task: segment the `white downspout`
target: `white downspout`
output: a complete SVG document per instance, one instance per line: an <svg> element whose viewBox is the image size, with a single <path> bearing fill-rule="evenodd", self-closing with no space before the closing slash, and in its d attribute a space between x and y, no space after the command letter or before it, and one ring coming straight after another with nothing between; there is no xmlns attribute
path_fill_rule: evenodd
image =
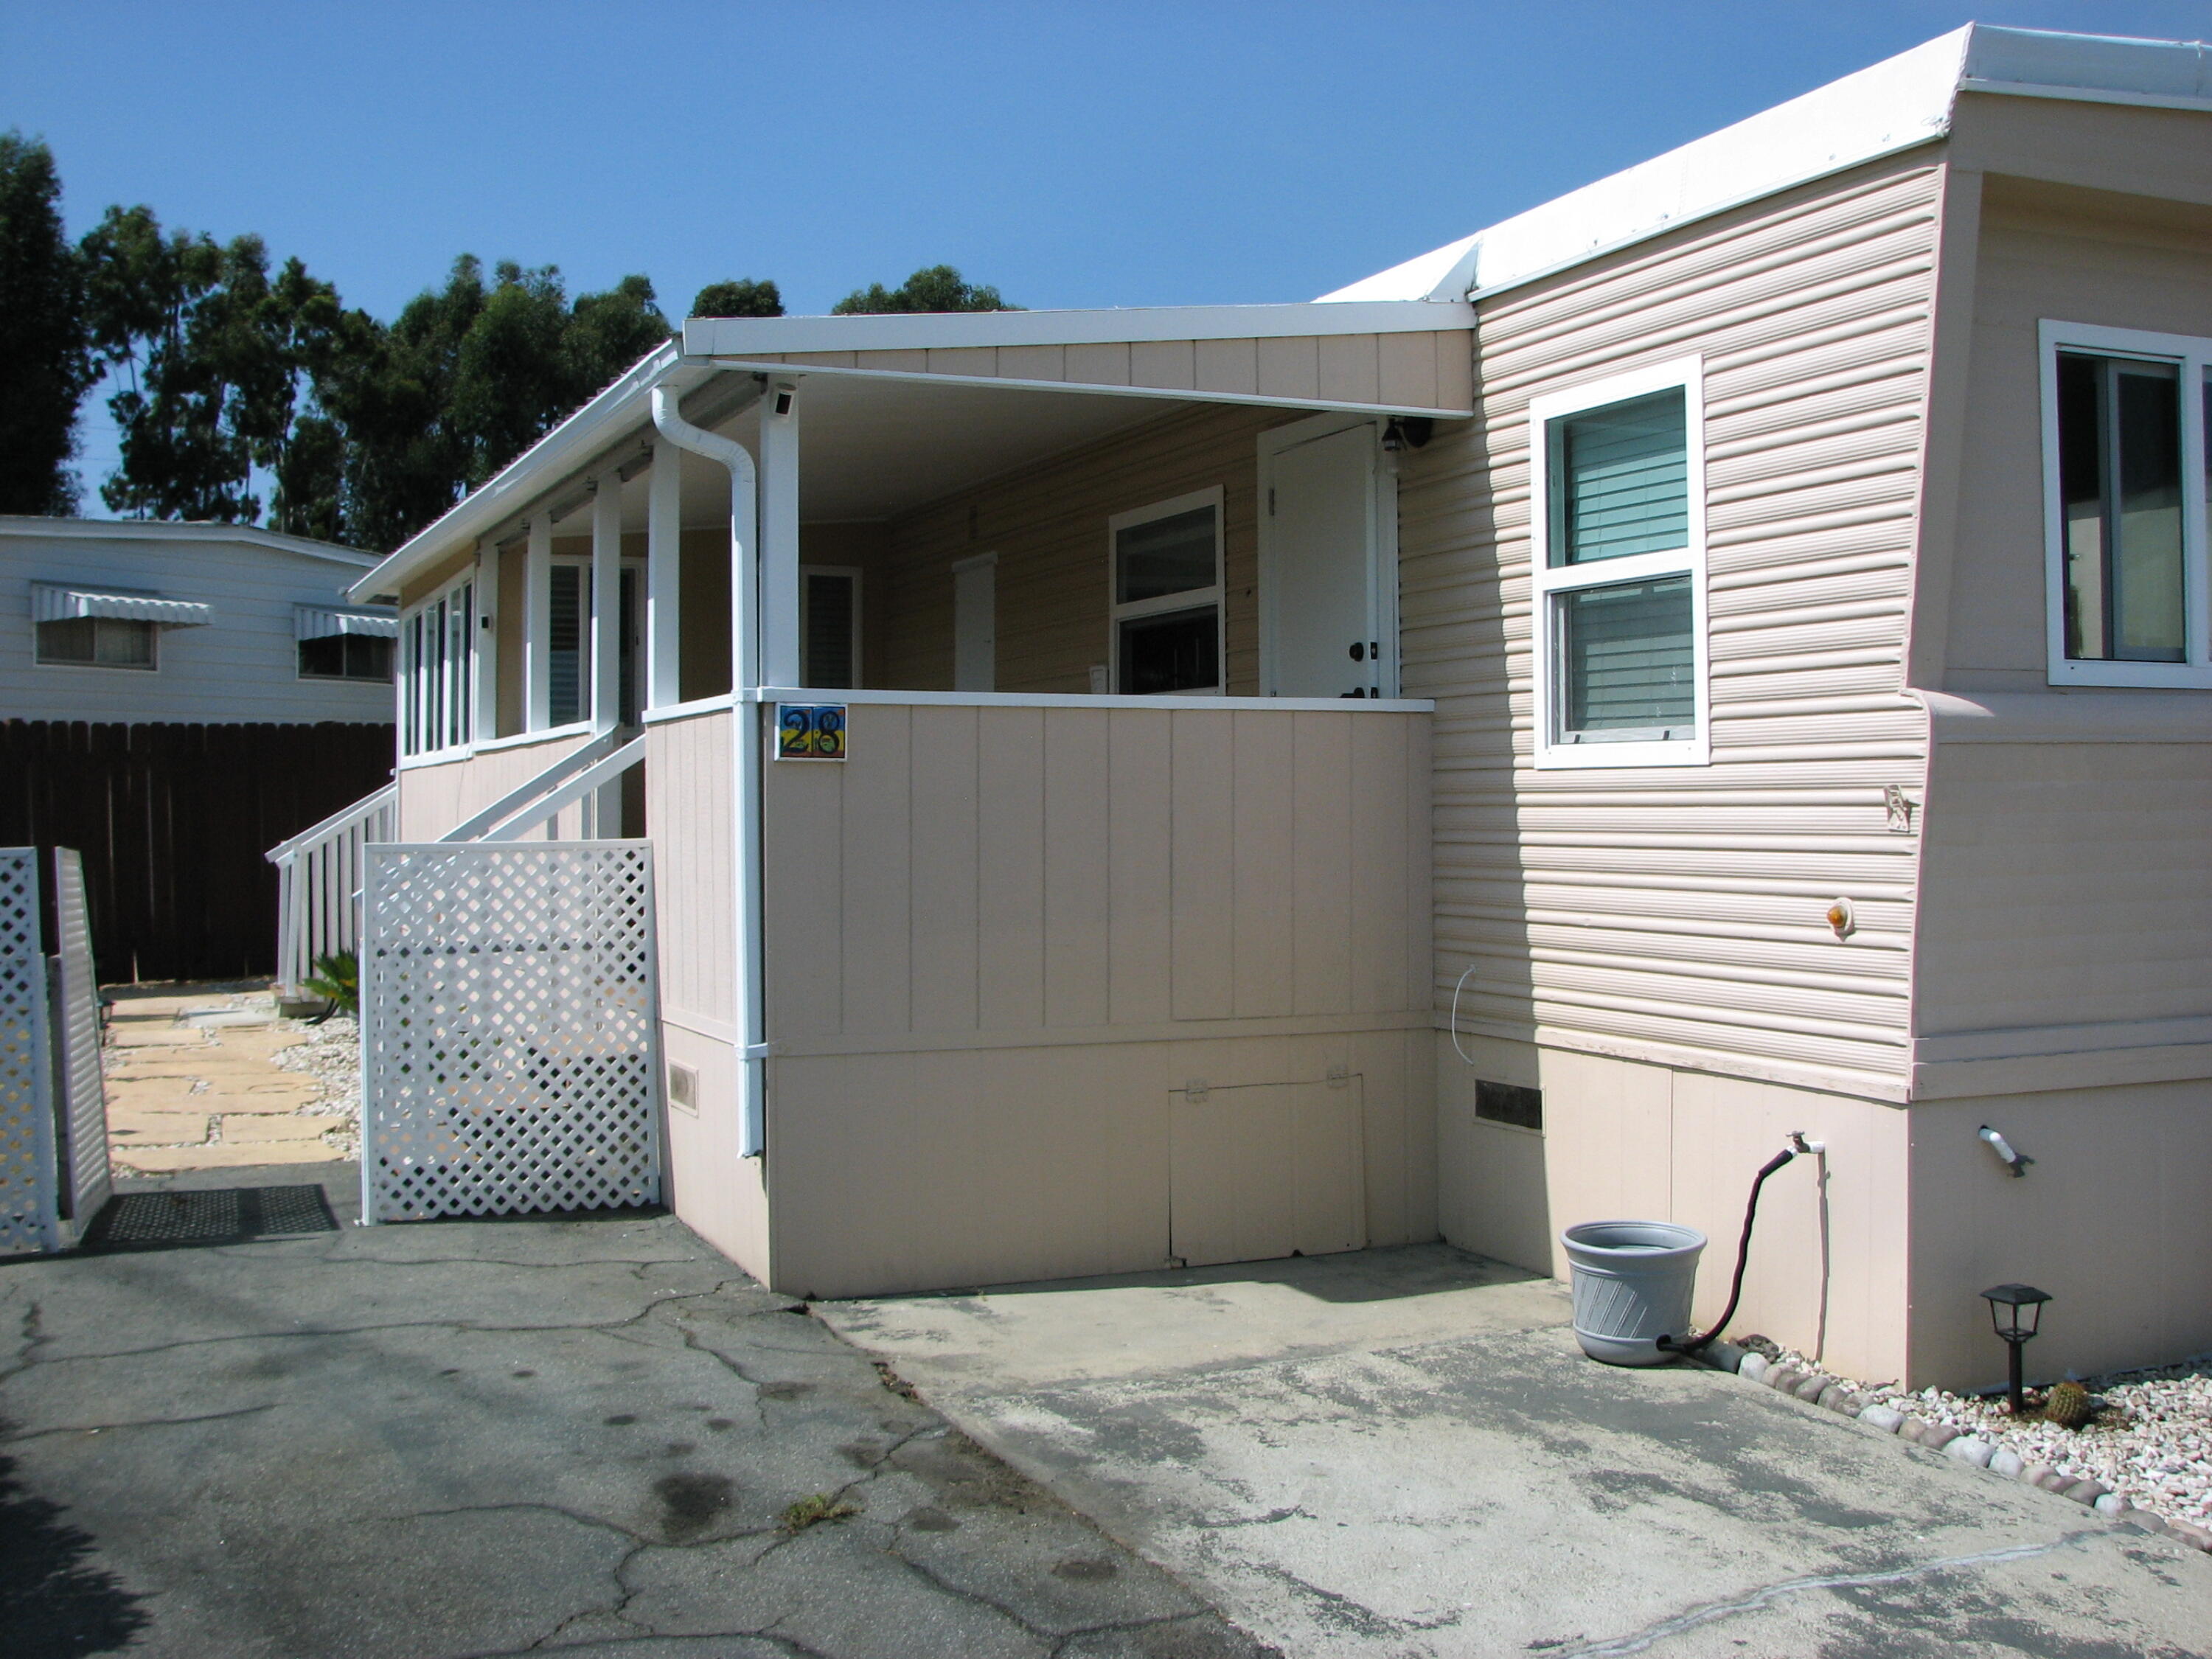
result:
<svg viewBox="0 0 2212 1659"><path fill-rule="evenodd" d="M759 657L756 576L757 479L753 458L741 443L691 425L680 416L677 392L657 386L651 395L655 430L672 443L726 466L731 475L731 603L734 807L733 929L742 969L737 1001L741 1158L759 1156L764 1148L764 1014L761 913L762 754L758 726Z"/></svg>

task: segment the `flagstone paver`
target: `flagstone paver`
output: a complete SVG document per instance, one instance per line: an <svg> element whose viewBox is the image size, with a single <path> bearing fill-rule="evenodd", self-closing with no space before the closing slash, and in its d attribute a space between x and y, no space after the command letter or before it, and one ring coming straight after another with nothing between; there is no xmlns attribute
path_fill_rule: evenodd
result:
<svg viewBox="0 0 2212 1659"><path fill-rule="evenodd" d="M277 1066L275 1057L303 1041L300 1027L279 1023L264 986L207 986L141 993L134 988L114 988L106 1056L112 1158L125 1172L160 1173L330 1159L338 1145L329 1138L349 1127L349 1118L332 1114L319 1079Z"/></svg>

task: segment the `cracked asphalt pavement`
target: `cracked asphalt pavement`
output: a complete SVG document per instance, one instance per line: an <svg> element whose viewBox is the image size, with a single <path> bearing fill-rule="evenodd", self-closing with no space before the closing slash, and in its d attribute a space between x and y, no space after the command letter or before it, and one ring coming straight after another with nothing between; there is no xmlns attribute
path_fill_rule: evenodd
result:
<svg viewBox="0 0 2212 1659"><path fill-rule="evenodd" d="M1058 1656L1064 1659L1259 1659L1264 1650L1184 1588L974 1443L791 1299L765 1291L668 1216L353 1226L351 1167L289 1167L135 1182L129 1191L325 1183L338 1229L246 1243L0 1261L0 1647L13 1659L113 1653L240 1659L417 1659L570 1651L633 1659L693 1656ZM786 1510L817 1494L854 1512L791 1531Z"/></svg>

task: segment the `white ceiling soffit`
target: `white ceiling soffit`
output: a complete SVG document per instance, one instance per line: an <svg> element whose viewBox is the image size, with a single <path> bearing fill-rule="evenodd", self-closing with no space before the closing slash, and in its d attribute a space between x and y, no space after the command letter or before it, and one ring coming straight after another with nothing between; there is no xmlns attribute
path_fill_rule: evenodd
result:
<svg viewBox="0 0 2212 1659"><path fill-rule="evenodd" d="M33 586L33 619L40 623L83 619L91 617L144 622L178 627L208 625L214 620L214 608L209 604L171 599L138 591L44 585Z"/></svg>
<svg viewBox="0 0 2212 1659"><path fill-rule="evenodd" d="M395 615L382 611L358 611L301 605L295 606L295 639L301 641L344 635L392 639L398 638L398 624Z"/></svg>
<svg viewBox="0 0 2212 1659"><path fill-rule="evenodd" d="M1567 267L1704 216L1943 136L1960 89L2212 108L2212 68L2200 43L2121 40L1969 25L1619 173L1574 191L1454 243L1321 297L1328 303L1478 297Z"/></svg>

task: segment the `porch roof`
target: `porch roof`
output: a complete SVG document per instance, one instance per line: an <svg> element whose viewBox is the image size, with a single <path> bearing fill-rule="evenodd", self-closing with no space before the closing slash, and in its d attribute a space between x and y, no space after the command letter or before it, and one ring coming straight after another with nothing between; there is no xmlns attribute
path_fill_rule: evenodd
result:
<svg viewBox="0 0 2212 1659"><path fill-rule="evenodd" d="M585 507L586 478L621 470L624 527L644 526L647 482L637 465L651 447L650 392L661 385L684 393L685 416L750 443L757 422L745 388L771 373L805 376L800 514L810 521L881 519L1189 404L1233 404L1449 417L1472 414L1471 306L1421 301L1118 310L690 320L682 340L656 349L493 478L368 573L350 591L356 602L395 596L403 584L484 540L505 541L539 511L562 519ZM685 523L712 524L726 514L727 480L720 469L684 454Z"/></svg>

